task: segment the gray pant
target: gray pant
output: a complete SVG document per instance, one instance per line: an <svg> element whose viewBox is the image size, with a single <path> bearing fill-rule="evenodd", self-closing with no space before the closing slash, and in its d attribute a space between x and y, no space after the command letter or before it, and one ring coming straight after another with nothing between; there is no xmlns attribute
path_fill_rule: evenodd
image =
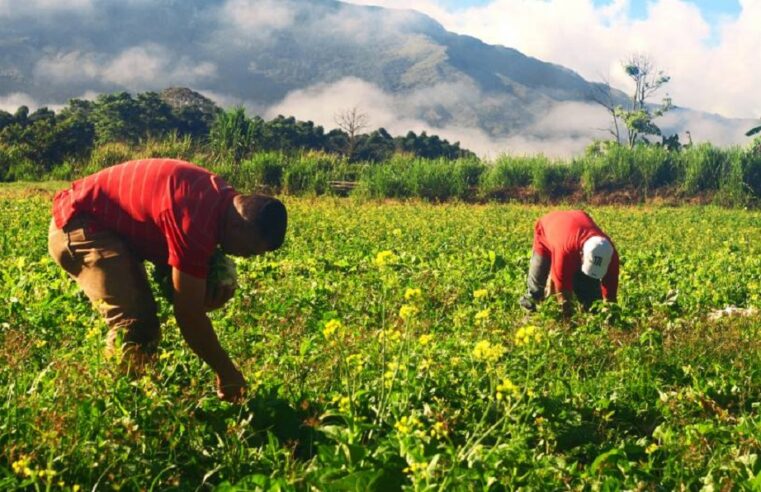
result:
<svg viewBox="0 0 761 492"><path fill-rule="evenodd" d="M551 259L540 255L534 252L531 259L527 279L527 292L526 297L532 299L535 303L544 300L547 290L547 283L551 267ZM574 287L573 291L575 296L585 309L589 309L595 301L602 299L600 281L587 276L580 271L574 275L573 283Z"/></svg>
<svg viewBox="0 0 761 492"><path fill-rule="evenodd" d="M551 261L549 257L544 257L533 251L527 278L527 294L535 301L544 301L546 288L551 266Z"/></svg>

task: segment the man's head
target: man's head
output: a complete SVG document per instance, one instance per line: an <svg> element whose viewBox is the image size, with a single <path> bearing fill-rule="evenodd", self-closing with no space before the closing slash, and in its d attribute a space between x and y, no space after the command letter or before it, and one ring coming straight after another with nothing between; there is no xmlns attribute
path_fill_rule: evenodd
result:
<svg viewBox="0 0 761 492"><path fill-rule="evenodd" d="M287 212L285 206L278 200L272 197L261 195L236 195L228 210L226 220L222 231L221 246L225 253L245 257L252 256L277 249L283 244L287 227Z"/></svg>
<svg viewBox="0 0 761 492"><path fill-rule="evenodd" d="M601 280L606 274L614 252L612 244L607 238L600 236L593 236L584 242L582 250L582 264L581 271L586 275L597 280Z"/></svg>

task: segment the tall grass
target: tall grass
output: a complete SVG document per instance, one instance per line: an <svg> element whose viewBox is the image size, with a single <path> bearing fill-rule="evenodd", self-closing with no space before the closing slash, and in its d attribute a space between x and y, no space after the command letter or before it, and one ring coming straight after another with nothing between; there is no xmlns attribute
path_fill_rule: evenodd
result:
<svg viewBox="0 0 761 492"><path fill-rule="evenodd" d="M729 206L746 206L758 204L761 193L761 153L752 145L747 148L719 148L706 144L687 147L677 152L658 146L637 146L631 149L618 145L596 146L583 155L569 160L550 159L544 156L501 156L489 162L474 158L453 160L420 158L407 154L395 154L388 161L379 163L352 163L340 156L321 152L266 152L240 153L239 133L231 122L227 133L220 127L220 132L231 138L235 156L218 148L173 135L161 140L149 140L136 145L109 143L96 147L88 158L77 161L69 161L48 171L25 158L20 149L0 148L0 180L74 179L127 160L152 157L169 157L188 160L217 172L239 189L299 195L319 195L345 192L348 186L336 186L336 182L356 182L354 193L372 198L420 198L431 201L482 199L502 200L507 199L560 200L582 196L588 198L623 190L632 197L644 200L656 192L683 199L698 196Z"/></svg>
<svg viewBox="0 0 761 492"><path fill-rule="evenodd" d="M478 161L471 159L462 159L454 160L438 159L432 160L400 155L396 155L388 163L369 165L360 179L363 190L373 198L406 198L415 196L432 201L443 201L451 199L464 199L470 197L480 182L485 166Z"/></svg>

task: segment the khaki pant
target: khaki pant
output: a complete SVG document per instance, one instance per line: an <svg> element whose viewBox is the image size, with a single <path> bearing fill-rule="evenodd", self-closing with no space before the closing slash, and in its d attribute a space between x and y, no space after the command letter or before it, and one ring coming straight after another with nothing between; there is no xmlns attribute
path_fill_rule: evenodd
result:
<svg viewBox="0 0 761 492"><path fill-rule="evenodd" d="M145 354L154 353L160 339L160 328L155 300L152 295L143 263L132 253L125 242L116 234L100 227L91 219L86 216L74 216L64 228L60 229L51 221L48 240L49 252L53 258L78 284L93 304L103 315L109 328L106 347L111 351L119 345L124 349L136 346Z"/></svg>

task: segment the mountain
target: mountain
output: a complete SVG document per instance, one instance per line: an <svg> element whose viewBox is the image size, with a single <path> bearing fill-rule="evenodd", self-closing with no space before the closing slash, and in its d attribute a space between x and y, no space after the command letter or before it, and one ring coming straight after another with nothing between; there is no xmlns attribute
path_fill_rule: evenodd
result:
<svg viewBox="0 0 761 492"><path fill-rule="evenodd" d="M39 105L63 104L68 98L87 96L102 92L160 90L170 86L187 86L199 91L221 105L242 104L263 115L290 114L332 127L334 113L354 106L367 113L372 126L384 126L393 133L427 129L480 150L519 149L537 144L540 150L570 146L577 150L595 136L602 138L609 119L601 107L592 103L592 97L604 88L563 67L532 58L510 48L486 44L475 38L451 33L429 17L416 12L355 5L333 0L152 0L85 0L53 2L11 0L17 8L0 8L0 104L32 101ZM626 95L613 90L613 99L623 101Z"/></svg>

